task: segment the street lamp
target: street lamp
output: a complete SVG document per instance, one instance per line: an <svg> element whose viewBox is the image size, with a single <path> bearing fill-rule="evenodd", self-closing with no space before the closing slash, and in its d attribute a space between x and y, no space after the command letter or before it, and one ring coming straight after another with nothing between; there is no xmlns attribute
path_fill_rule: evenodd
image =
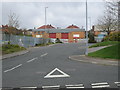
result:
<svg viewBox="0 0 120 90"><path fill-rule="evenodd" d="M46 9L49 7L45 7L45 30L46 28L47 19L46 16Z"/></svg>
<svg viewBox="0 0 120 90"><path fill-rule="evenodd" d="M46 14L46 9L49 7L45 7L45 31L46 29L46 25L47 21ZM46 43L45 41L44 43ZM45 37L44 36L44 38L45 38Z"/></svg>
<svg viewBox="0 0 120 90"><path fill-rule="evenodd" d="M86 1L86 50L85 55L88 55L88 30L87 32L88 28L88 18L87 13L88 15L87 10L87 0Z"/></svg>

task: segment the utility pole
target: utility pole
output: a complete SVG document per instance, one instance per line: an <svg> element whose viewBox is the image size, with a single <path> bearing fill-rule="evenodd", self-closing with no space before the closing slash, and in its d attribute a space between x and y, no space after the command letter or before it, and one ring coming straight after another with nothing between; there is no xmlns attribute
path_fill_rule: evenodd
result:
<svg viewBox="0 0 120 90"><path fill-rule="evenodd" d="M87 10L87 0L86 1L86 51L85 55L88 55L88 16L87 13L88 15Z"/></svg>

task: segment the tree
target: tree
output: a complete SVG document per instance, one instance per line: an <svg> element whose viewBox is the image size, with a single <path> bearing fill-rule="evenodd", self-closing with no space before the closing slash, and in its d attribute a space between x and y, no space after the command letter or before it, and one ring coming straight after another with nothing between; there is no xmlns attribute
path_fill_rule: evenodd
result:
<svg viewBox="0 0 120 90"><path fill-rule="evenodd" d="M10 41L11 34L17 34L17 30L18 32L17 28L19 28L19 16L18 16L14 13L10 11L10 14L8 16L8 28L7 28L9 32L8 34L9 38L9 43Z"/></svg>
<svg viewBox="0 0 120 90"><path fill-rule="evenodd" d="M115 20L118 20L118 10L119 2L114 1L116 0L111 0L110 2L106 2L106 11L107 9L109 13L112 14L113 17L117 19Z"/></svg>
<svg viewBox="0 0 120 90"><path fill-rule="evenodd" d="M18 16L14 13L10 12L10 14L8 16L9 20L8 25L11 27L19 28L19 16Z"/></svg>
<svg viewBox="0 0 120 90"><path fill-rule="evenodd" d="M111 31L112 31L118 30L118 2L113 2L115 1L111 2L106 2L106 8L104 13L104 17L103 15L99 20L98 18L98 25L101 30L102 28L102 31L106 31L108 35L109 35Z"/></svg>

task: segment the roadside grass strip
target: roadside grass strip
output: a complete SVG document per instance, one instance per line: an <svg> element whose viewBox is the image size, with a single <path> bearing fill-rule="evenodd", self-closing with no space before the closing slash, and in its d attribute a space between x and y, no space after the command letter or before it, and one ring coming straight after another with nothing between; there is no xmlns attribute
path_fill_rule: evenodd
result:
<svg viewBox="0 0 120 90"><path fill-rule="evenodd" d="M18 65L10 69L4 71L5 73L13 70L23 65L21 64Z"/></svg>
<svg viewBox="0 0 120 90"><path fill-rule="evenodd" d="M103 42L100 42L90 46L88 47L91 48L96 47L105 46L117 44L120 42L117 41L107 41Z"/></svg>
<svg viewBox="0 0 120 90"><path fill-rule="evenodd" d="M119 87L120 87L120 82L113 82Z"/></svg>
<svg viewBox="0 0 120 90"><path fill-rule="evenodd" d="M120 60L119 54L120 52L120 50L117 48L120 47L120 44L118 44L108 47L104 48L94 52L88 53L88 56L95 57L104 58L106 58L109 59L107 58L112 59Z"/></svg>
<svg viewBox="0 0 120 90"><path fill-rule="evenodd" d="M91 84L92 86L92 88L107 88L111 86L106 82L102 82L104 83L95 83Z"/></svg>
<svg viewBox="0 0 120 90"><path fill-rule="evenodd" d="M55 89L59 89L60 87L60 85L57 85L53 86L42 86L42 89L44 90L48 89L50 90L53 89L51 90Z"/></svg>
<svg viewBox="0 0 120 90"><path fill-rule="evenodd" d="M72 85L65 85L67 89L75 89L80 88L84 88L84 85L82 84L76 84Z"/></svg>

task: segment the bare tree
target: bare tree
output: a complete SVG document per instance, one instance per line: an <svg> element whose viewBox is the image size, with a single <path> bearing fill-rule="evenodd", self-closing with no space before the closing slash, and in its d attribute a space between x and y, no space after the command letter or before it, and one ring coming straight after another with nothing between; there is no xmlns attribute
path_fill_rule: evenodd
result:
<svg viewBox="0 0 120 90"><path fill-rule="evenodd" d="M113 17L117 19L118 19L118 2L113 0L110 2L106 2L106 9L108 13L109 11L110 15L111 13Z"/></svg>
<svg viewBox="0 0 120 90"><path fill-rule="evenodd" d="M101 20L100 18L99 20L98 23L99 21L98 27L99 25L99 29L100 27L102 31L106 31L108 35L109 35L111 31L115 31L117 28L117 23L115 18L114 20L110 14L108 14L106 15L102 17L101 16Z"/></svg>
<svg viewBox="0 0 120 90"><path fill-rule="evenodd" d="M16 29L19 28L19 16L18 16L14 13L10 11L10 14L8 16L8 21L9 19L8 24L8 28L7 28L9 32L8 34L9 38L8 36L9 44L10 42L11 34L17 34L18 30Z"/></svg>
<svg viewBox="0 0 120 90"><path fill-rule="evenodd" d="M114 2L107 2L106 4L106 8L104 13L104 17L103 15L99 20L98 18L98 26L103 30L101 31L106 31L108 34L109 35L111 31L119 30L118 29L118 2L116 2L112 1Z"/></svg>
<svg viewBox="0 0 120 90"><path fill-rule="evenodd" d="M8 16L9 20L8 25L11 27L19 28L19 16L17 16L14 12L13 14L10 10L10 14Z"/></svg>
<svg viewBox="0 0 120 90"><path fill-rule="evenodd" d="M8 21L9 19L8 24L9 25L8 29L11 35L12 34L17 34L17 30L18 32L17 28L19 28L19 16L18 16L13 12L10 11L10 14L8 16Z"/></svg>

